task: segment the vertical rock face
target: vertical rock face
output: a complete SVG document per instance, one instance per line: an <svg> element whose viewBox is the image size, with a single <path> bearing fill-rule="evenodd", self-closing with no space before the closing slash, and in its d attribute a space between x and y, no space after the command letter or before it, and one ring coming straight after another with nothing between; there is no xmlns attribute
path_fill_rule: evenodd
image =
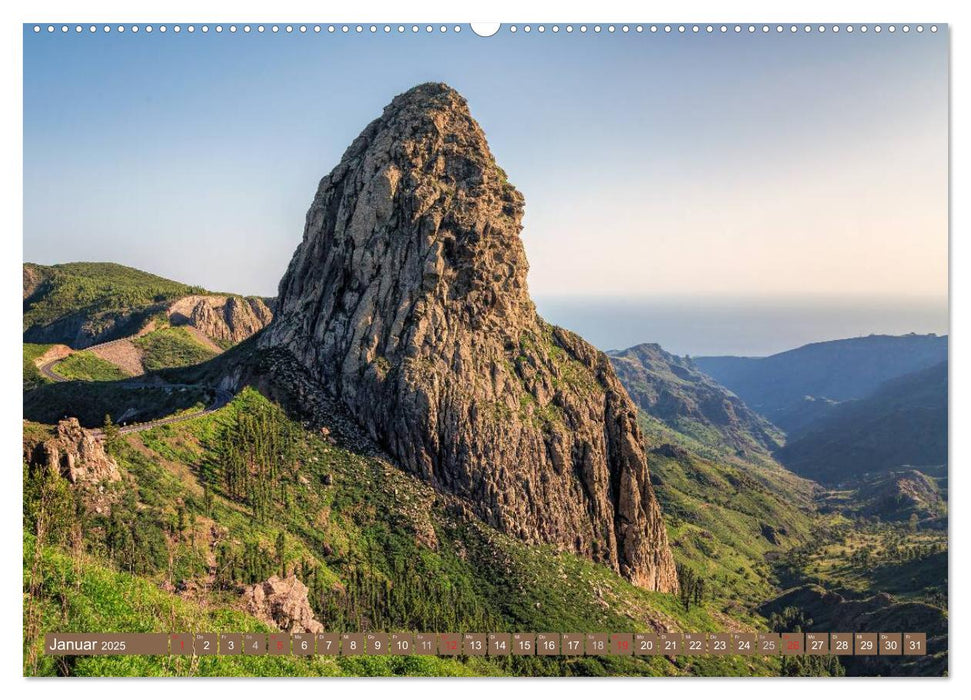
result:
<svg viewBox="0 0 971 700"><path fill-rule="evenodd" d="M607 564L641 587L664 591L677 590L677 579L661 515L650 482L634 407L618 381L607 357L574 334L545 323L537 314L525 285L528 267L520 237L524 200L494 161L483 134L460 95L444 84L423 84L398 97L351 145L337 167L321 181L307 217L304 236L281 282L275 316L260 343L287 348L333 396L344 403L360 424L406 468L442 489L467 499L482 520L529 543L549 543Z"/></svg>

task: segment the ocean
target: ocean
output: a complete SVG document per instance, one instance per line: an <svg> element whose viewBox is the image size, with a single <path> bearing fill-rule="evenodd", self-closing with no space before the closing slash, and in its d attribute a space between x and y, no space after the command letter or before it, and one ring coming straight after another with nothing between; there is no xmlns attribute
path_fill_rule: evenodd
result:
<svg viewBox="0 0 971 700"><path fill-rule="evenodd" d="M680 355L700 356L720 355L765 356L814 342L877 334L947 334L949 325L947 300L933 299L879 299L873 300L732 298L593 298L536 296L535 300L540 314L548 321L576 332L602 350L622 349L644 342L658 343L667 351Z"/></svg>

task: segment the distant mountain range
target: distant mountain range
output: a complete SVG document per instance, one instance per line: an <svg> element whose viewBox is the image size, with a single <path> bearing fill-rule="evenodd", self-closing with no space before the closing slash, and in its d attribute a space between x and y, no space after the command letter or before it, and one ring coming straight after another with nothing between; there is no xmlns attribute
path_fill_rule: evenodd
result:
<svg viewBox="0 0 971 700"><path fill-rule="evenodd" d="M897 336L877 335L815 343L766 357L715 356L692 358L697 367L743 399L747 405L792 436L826 413L834 403L864 398L874 392L886 381L939 364L947 359L948 337L930 334Z"/></svg>
<svg viewBox="0 0 971 700"><path fill-rule="evenodd" d="M741 396L750 407L787 432L786 445L774 453L785 466L805 477L828 483L839 483L868 474L911 466L921 468L936 467L947 464L948 337L935 335L872 336L816 343L765 358L705 357L694 358L695 365Z"/></svg>
<svg viewBox="0 0 971 700"><path fill-rule="evenodd" d="M933 366L886 382L866 398L847 401L834 405L828 413L810 424L794 439L776 453L781 462L797 473L823 482L839 482L871 472L881 472L907 466L928 468L946 464L948 440L948 363L943 362Z"/></svg>

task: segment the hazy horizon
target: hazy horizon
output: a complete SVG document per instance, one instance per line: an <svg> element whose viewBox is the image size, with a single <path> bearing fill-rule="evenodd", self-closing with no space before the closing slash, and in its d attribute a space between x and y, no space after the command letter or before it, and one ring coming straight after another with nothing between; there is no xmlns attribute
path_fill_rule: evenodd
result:
<svg viewBox="0 0 971 700"><path fill-rule="evenodd" d="M804 298L800 299L671 297L647 298L589 298L540 296L534 298L539 312L546 320L576 332L602 350L622 350L641 343L656 343L672 354L694 356L733 355L759 357L786 351L811 343L875 335L949 334L949 312L947 299L866 299Z"/></svg>
<svg viewBox="0 0 971 700"><path fill-rule="evenodd" d="M656 343L673 354L694 356L717 355L765 356L811 343L874 335L949 334L949 301L946 297L840 298L829 296L775 297L763 295L755 297L694 295L688 296L539 295L532 294L537 310L545 320L575 332L601 350L622 350L641 343ZM246 291L233 288L210 289L192 280L174 278L178 282L205 287L211 292L249 295ZM163 276L158 270L139 268L146 272ZM116 262L103 260L66 262Z"/></svg>

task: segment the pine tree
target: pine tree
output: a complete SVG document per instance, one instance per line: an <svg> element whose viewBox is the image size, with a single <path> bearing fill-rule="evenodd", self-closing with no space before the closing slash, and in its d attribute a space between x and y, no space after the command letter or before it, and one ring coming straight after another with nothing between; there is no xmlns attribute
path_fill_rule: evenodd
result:
<svg viewBox="0 0 971 700"><path fill-rule="evenodd" d="M276 556L281 578L286 576L286 543L285 534L282 530L278 533L275 544Z"/></svg>
<svg viewBox="0 0 971 700"><path fill-rule="evenodd" d="M105 450L111 455L116 454L120 439L120 431L118 427L112 420L110 414L105 414L102 431L103 433Z"/></svg>
<svg viewBox="0 0 971 700"><path fill-rule="evenodd" d="M213 508L213 497L212 490L207 480L203 484L203 503L204 511L207 516L211 516Z"/></svg>

